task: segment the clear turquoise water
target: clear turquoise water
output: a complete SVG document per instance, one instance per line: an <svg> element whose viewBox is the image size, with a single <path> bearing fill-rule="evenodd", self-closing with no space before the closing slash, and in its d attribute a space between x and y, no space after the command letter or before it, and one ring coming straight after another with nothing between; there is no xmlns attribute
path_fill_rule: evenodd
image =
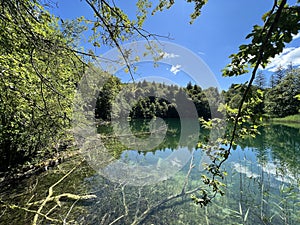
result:
<svg viewBox="0 0 300 225"><path fill-rule="evenodd" d="M109 176L103 176L87 163L84 163L54 189L56 194L67 192L78 194L96 194L96 199L76 202L72 200L62 201L61 207L57 207L49 213L49 217L65 220L67 224L136 224L184 224L275 224L300 224L300 203L299 180L300 158L300 129L277 125L270 125L263 128L260 135L253 139L242 140L223 167L228 174L223 181L226 185L224 196L218 196L206 207L202 208L192 202L190 194L164 203L156 207L159 203L173 195L181 193L189 168L189 161L166 179L159 175L160 181L145 185L134 185L124 182L113 182ZM194 153L194 167L189 177L186 192L202 184L200 177L204 173L202 163L208 160L200 149L196 149L187 142L178 144L178 140L180 128L178 121L169 121L169 130L168 135L160 145L148 152L132 149L128 149L113 137L103 140L106 147L115 158L136 166L152 166L151 168L159 171L164 169L162 162L175 152L181 149ZM25 207L27 202L37 201L46 197L48 188L60 178L78 162L80 158L73 158L54 169L23 181L2 190L1 198L7 202ZM16 209L12 210L3 207L0 224L31 224L33 214ZM101 126L98 131L109 135L113 135L112 128ZM46 214L56 203L50 203L41 211ZM51 224L40 216L40 224ZM142 128L138 121L134 126L132 130ZM177 159L172 161L176 168L176 163L180 163ZM38 206L29 208L36 211ZM147 132L147 128L143 127L143 131Z"/></svg>

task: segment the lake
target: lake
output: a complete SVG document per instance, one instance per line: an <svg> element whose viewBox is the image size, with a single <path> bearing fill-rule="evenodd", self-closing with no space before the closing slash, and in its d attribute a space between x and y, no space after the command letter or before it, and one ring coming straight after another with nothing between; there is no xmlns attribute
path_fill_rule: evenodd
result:
<svg viewBox="0 0 300 225"><path fill-rule="evenodd" d="M140 140L139 147L132 148L130 141L133 137L127 132L123 133L121 128L118 132L119 137L115 137L116 127L108 125L98 126L99 137L101 138L101 145L95 147L96 154L84 154L67 160L58 166L39 175L31 177L16 184L12 184L8 187L3 187L1 191L1 199L7 203L15 205L32 210L38 210L41 204L40 200L45 198L49 187L55 183L85 156L85 161L67 177L53 189L55 196L66 192L80 195L87 194L94 194L96 198L85 200L79 200L62 199L60 208L55 202L48 202L41 211L48 216L65 222L65 224L193 224L290 224L300 224L300 193L299 189L300 153L300 129L281 125L265 125L256 138L249 138L240 141L222 168L228 173L223 181L226 185L224 196L218 196L206 207L201 207L192 202L191 195L179 196L183 189L188 192L202 185L201 175L206 173L202 164L210 160L203 151L195 146L195 138L180 140L181 132L180 121L173 119L166 122L165 136L160 135L160 130L156 134L150 132L148 121L130 121L130 131ZM30 224L33 218L34 213L20 209L12 209L3 207L0 217L0 224ZM152 144L148 151L144 151L146 140L150 135ZM39 218L42 224L52 224L41 215ZM208 134L204 131L200 130L200 139ZM100 148L106 149L106 153L102 155ZM193 169L190 168L193 155ZM30 206L30 202L38 202Z"/></svg>

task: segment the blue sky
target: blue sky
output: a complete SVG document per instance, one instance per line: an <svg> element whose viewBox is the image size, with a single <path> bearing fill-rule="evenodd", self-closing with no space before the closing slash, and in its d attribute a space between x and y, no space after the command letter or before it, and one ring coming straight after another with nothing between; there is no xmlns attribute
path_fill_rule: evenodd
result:
<svg viewBox="0 0 300 225"><path fill-rule="evenodd" d="M231 54L237 52L239 45L246 43L245 36L251 32L253 25L257 24L262 25L261 16L272 7L273 0L210 0L202 10L202 14L192 25L188 24L190 20L189 16L193 10L193 5L189 4L182 0L178 0L171 9L162 12L158 12L153 16L149 16L143 27L150 32L161 35L170 36L173 40L162 39L184 47L190 50L200 57L207 65L215 76L222 89L226 89L233 83L237 83L244 82L249 79L249 74L238 77L225 78L221 76L221 71L230 61L228 57ZM50 10L55 14L65 19L71 19L83 15L89 18L93 17L93 13L85 1L75 0L58 0L58 7ZM291 62L296 66L300 66L300 39L297 35L292 43L290 43L281 55L276 57L270 64L264 72L268 78L278 65L285 66ZM143 64L138 74L146 73L146 75L159 75L164 76L184 86L190 77L181 70L181 65L166 66L162 66L160 70L155 68L151 73L151 69L149 65ZM131 16L133 16L136 10L134 1L117 0L115 3ZM130 80L130 75L119 72L119 74L125 82ZM107 47L103 47L97 51L97 54L103 54L110 49ZM89 48L86 43L84 48Z"/></svg>

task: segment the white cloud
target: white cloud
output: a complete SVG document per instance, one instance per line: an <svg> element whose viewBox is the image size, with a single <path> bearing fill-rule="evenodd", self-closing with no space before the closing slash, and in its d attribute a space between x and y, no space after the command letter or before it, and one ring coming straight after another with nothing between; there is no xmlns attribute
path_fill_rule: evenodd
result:
<svg viewBox="0 0 300 225"><path fill-rule="evenodd" d="M170 70L170 72L171 72L176 75L180 70L181 66L182 65L177 65L179 64L175 65L175 67L173 64Z"/></svg>
<svg viewBox="0 0 300 225"><path fill-rule="evenodd" d="M293 40L300 38L300 33L296 34L298 35L291 35L293 36Z"/></svg>
<svg viewBox="0 0 300 225"><path fill-rule="evenodd" d="M266 69L271 72L275 72L279 66L281 66L286 69L291 62L293 66L300 66L300 47L290 47L284 49L283 52L278 55L275 56L267 66Z"/></svg>
<svg viewBox="0 0 300 225"><path fill-rule="evenodd" d="M161 55L162 57L166 59L167 58L175 58L180 56L173 53L162 52Z"/></svg>

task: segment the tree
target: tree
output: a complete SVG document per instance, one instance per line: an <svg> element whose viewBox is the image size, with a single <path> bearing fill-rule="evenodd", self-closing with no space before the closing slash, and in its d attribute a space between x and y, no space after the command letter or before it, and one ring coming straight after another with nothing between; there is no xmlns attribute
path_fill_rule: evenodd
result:
<svg viewBox="0 0 300 225"><path fill-rule="evenodd" d="M263 93L264 93L261 89L256 86L252 86L246 99L245 100L245 107L253 113L257 117L261 116L264 112L264 104ZM232 84L230 88L225 92L224 90L223 94L226 104L232 109L238 109L240 102L243 97L243 94L247 87L247 85L245 84ZM254 119L254 115L253 116Z"/></svg>
<svg viewBox="0 0 300 225"><path fill-rule="evenodd" d="M274 88L276 85L276 81L275 76L273 73L270 78L269 84L271 85L268 85L272 88Z"/></svg>
<svg viewBox="0 0 300 225"><path fill-rule="evenodd" d="M285 75L285 72L282 66L279 66L276 70L274 74L275 81L275 85L279 84L281 82Z"/></svg>
<svg viewBox="0 0 300 225"><path fill-rule="evenodd" d="M119 92L121 88L121 84L120 79L116 77L109 74L105 74L101 73L108 79L105 79L105 82L99 93L96 103L95 110L95 118L100 118L104 120L110 120L111 118L111 110L113 102L116 96Z"/></svg>
<svg viewBox="0 0 300 225"><path fill-rule="evenodd" d="M267 92L266 97L265 111L270 115L274 117L285 117L285 116L297 114L300 108L296 97L300 92L300 82L299 69L291 71L285 75L281 82Z"/></svg>
<svg viewBox="0 0 300 225"><path fill-rule="evenodd" d="M58 25L58 19L50 15L41 5L34 1L26 0L21 1L17 0L7 1L0 1L2 10L0 24L0 86L1 90L0 97L0 149L1 159L0 170L5 170L27 160L29 161L38 154L44 155L51 150L51 146L57 143L63 132L69 126L72 113L72 100L77 83L81 77L83 66L82 68L81 58L76 55L69 49L67 37L63 35Z"/></svg>
<svg viewBox="0 0 300 225"><path fill-rule="evenodd" d="M254 84L260 88L260 89L264 89L264 88L266 84L266 80L265 76L262 71L259 71L256 76L254 83Z"/></svg>
<svg viewBox="0 0 300 225"><path fill-rule="evenodd" d="M191 90L193 87L193 86L191 82L192 81L188 82L187 86L186 87L187 90Z"/></svg>

